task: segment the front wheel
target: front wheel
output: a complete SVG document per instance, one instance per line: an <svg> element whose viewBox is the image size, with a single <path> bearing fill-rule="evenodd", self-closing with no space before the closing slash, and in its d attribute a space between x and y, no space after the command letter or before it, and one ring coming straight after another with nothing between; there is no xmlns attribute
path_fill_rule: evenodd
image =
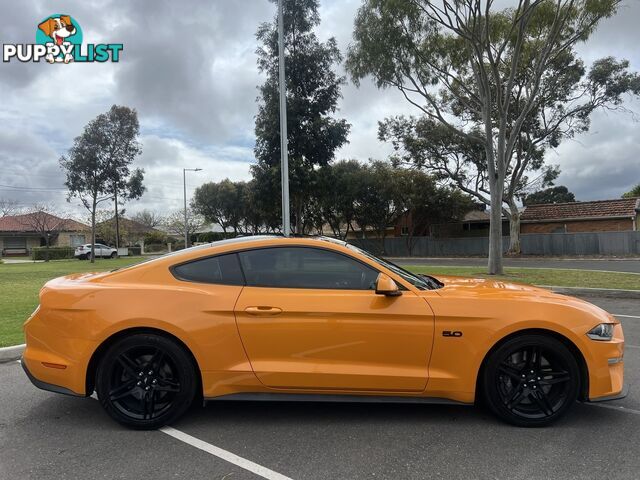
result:
<svg viewBox="0 0 640 480"><path fill-rule="evenodd" d="M197 384L194 366L187 352L173 341L163 336L151 334L135 334L120 340L110 347L100 362L97 373L96 386L98 397L104 409L113 419L126 426L137 429L156 429L174 421L188 410L195 396Z"/></svg>
<svg viewBox="0 0 640 480"><path fill-rule="evenodd" d="M554 338L543 335L532 334L511 338L494 351L487 360L482 377L482 385L485 400L491 410L500 418L511 424L524 427L536 427L545 426L559 419L576 401L580 387L580 371L575 357L565 344Z"/></svg>
<svg viewBox="0 0 640 480"><path fill-rule="evenodd" d="M111 259L115 259L117 255L116 252L112 252L110 256Z"/></svg>

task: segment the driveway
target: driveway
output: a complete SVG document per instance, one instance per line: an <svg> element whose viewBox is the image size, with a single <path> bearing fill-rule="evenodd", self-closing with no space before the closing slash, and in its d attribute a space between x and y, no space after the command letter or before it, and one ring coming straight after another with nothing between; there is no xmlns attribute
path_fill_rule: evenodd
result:
<svg viewBox="0 0 640 480"><path fill-rule="evenodd" d="M564 259L542 258L504 258L504 265L509 267L575 269L584 270L596 270L618 272L640 273L640 258L636 259ZM390 258L393 262L405 265L457 266L479 266L483 267L487 265L487 258L435 258L399 257L397 258Z"/></svg>
<svg viewBox="0 0 640 480"><path fill-rule="evenodd" d="M606 404L577 404L569 415L552 427L541 429L520 429L503 424L480 407L425 405L225 402L211 403L205 408L197 406L169 430L147 432L131 431L116 425L104 414L96 400L67 397L40 391L29 383L17 362L0 365L0 479L55 479L64 478L147 479L160 480L173 478L238 480L243 479L423 479L427 478L504 479L638 479L640 462L640 300L589 299L619 316L624 325L627 347L625 354L626 380L632 385L628 398Z"/></svg>

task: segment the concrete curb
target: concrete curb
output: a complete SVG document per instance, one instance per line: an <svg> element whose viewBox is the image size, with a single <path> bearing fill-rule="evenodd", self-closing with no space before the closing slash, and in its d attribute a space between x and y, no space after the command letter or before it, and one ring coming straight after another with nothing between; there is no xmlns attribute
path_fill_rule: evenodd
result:
<svg viewBox="0 0 640 480"><path fill-rule="evenodd" d="M0 348L0 363L4 363L12 361L19 360L21 357L25 348L25 343L20 345L12 346L8 347Z"/></svg>
<svg viewBox="0 0 640 480"><path fill-rule="evenodd" d="M640 299L640 290L631 290L609 289L596 288L572 287L538 285L539 287L549 289L556 293L581 296L597 296L609 298L628 299Z"/></svg>

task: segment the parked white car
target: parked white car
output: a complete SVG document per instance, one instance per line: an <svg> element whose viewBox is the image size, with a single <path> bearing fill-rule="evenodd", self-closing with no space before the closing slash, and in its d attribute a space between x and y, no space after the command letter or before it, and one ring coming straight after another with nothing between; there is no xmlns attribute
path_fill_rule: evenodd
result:
<svg viewBox="0 0 640 480"><path fill-rule="evenodd" d="M100 257L105 258L117 258L117 250L114 248L106 246L102 244L95 244L95 252L94 254L96 258ZM86 259L90 259L91 253L91 244L85 244L80 246L76 247L74 254L75 257L82 260Z"/></svg>

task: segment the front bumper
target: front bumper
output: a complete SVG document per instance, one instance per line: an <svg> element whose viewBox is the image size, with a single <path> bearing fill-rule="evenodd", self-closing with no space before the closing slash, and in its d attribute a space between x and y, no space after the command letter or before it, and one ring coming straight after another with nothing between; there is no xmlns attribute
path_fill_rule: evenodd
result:
<svg viewBox="0 0 640 480"><path fill-rule="evenodd" d="M47 383L37 379L33 375L29 370L23 357L20 362L25 373L34 386L38 388L46 391L79 397L85 397L86 395L79 394L67 388L60 386Z"/></svg>
<svg viewBox="0 0 640 480"><path fill-rule="evenodd" d="M595 398L587 400L587 402L592 403L606 402L610 401L617 400L624 398L628 395L629 385L624 383L621 393L614 394L607 396Z"/></svg>

